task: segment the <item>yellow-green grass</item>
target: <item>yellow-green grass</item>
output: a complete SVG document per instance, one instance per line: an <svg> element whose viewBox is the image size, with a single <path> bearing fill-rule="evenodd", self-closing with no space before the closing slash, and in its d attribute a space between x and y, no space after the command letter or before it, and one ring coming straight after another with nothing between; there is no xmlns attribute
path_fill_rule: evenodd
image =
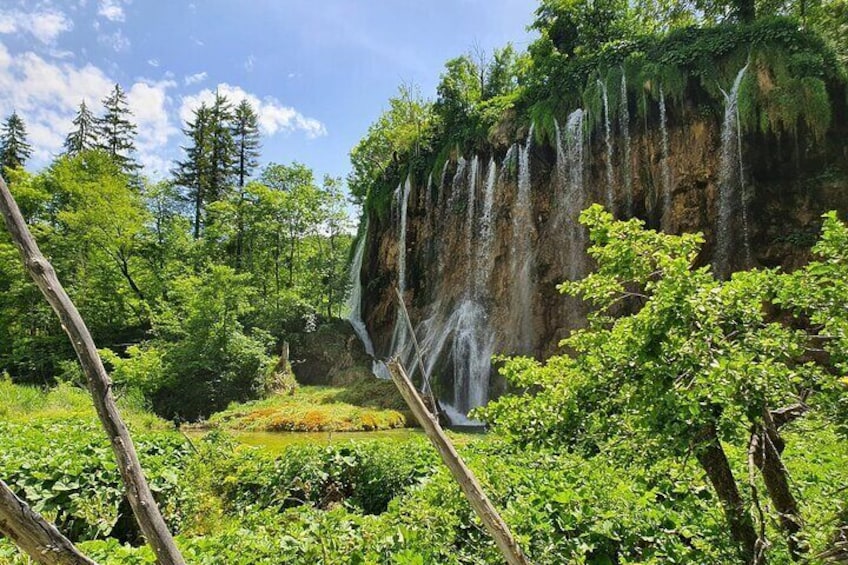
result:
<svg viewBox="0 0 848 565"><path fill-rule="evenodd" d="M370 398L359 393L355 394L348 388L316 387L299 387L294 394L274 395L266 399L244 403L231 404L225 411L213 415L208 422L211 426L234 430L275 432L290 431L311 432L330 431L343 432L385 430L406 427L408 420L406 415L399 410L384 405L395 402L386 398L380 399L381 390L374 390Z"/></svg>
<svg viewBox="0 0 848 565"><path fill-rule="evenodd" d="M0 420L23 423L95 419L96 415L91 398L87 390L67 383L60 383L50 388L27 385L14 384L8 379L0 378ZM124 396L118 395L118 404L122 415L132 428L145 430L172 428L167 422L148 412L143 407L143 403L137 395Z"/></svg>

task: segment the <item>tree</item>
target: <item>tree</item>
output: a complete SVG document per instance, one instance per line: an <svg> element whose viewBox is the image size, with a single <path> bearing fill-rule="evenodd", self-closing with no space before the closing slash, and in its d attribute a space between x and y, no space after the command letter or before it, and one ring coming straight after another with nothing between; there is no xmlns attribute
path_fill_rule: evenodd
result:
<svg viewBox="0 0 848 565"><path fill-rule="evenodd" d="M95 118L83 100L80 105L77 114L73 120L74 130L70 132L66 138L64 145L65 151L70 156L76 155L84 151L96 148L98 143L97 130L97 124Z"/></svg>
<svg viewBox="0 0 848 565"><path fill-rule="evenodd" d="M188 122L183 132L189 139L189 145L181 147L186 155L184 160L178 161L172 172L174 183L187 189L187 199L191 202L193 209L193 234L195 239L199 240L205 207L210 190L211 172L211 125L212 115L209 107L204 103L193 112L193 121Z"/></svg>
<svg viewBox="0 0 848 565"><path fill-rule="evenodd" d="M6 168L13 169L22 168L27 160L32 154L32 147L26 142L26 130L23 120L14 110L4 123L0 132L0 171Z"/></svg>
<svg viewBox="0 0 848 565"><path fill-rule="evenodd" d="M685 459L691 455L700 465L725 512L729 536L745 563L765 563L765 550L771 542L763 538L770 510L759 505L755 482L735 475L732 454L742 454L752 474L759 471L790 555L801 560L805 551L800 510L781 456L786 440L780 433L785 426L813 411L838 420L839 383L833 372L844 368L848 315L844 307L845 278L848 273L848 257L844 252L848 229L832 215L826 220L821 242L815 249L823 257L798 273L784 276L773 271L738 272L728 281L717 281L709 267L693 267L704 239L698 234L674 236L644 230L641 220L616 221L597 204L580 217L589 228L597 270L581 281L563 283L561 291L581 296L596 306L587 329L576 331L562 343L574 354L553 357L543 364L521 357L508 362L504 371L509 380L536 393L504 398L483 410L485 417L516 443L572 449L588 454L608 453L616 443L626 442L625 456L646 466L664 455ZM816 361L815 352L821 350L823 341L833 356L829 361ZM623 304L632 314L615 317ZM749 510L749 499L757 509L756 518Z"/></svg>
<svg viewBox="0 0 848 565"><path fill-rule="evenodd" d="M235 265L237 269L241 269L244 243L244 213L245 199L244 190L246 179L250 177L258 165L259 149L261 145L258 121L258 116L247 99L243 99L235 109L233 124L233 135L236 145L237 160L235 164L235 169L239 190L237 206L237 229L235 249Z"/></svg>
<svg viewBox="0 0 848 565"><path fill-rule="evenodd" d="M132 174L139 168L132 155L135 151L134 139L138 128L131 120L132 113L129 109L126 94L119 84L115 84L113 91L102 101L104 108L104 115L95 121L99 140L98 147L108 153L116 162L125 173Z"/></svg>
<svg viewBox="0 0 848 565"><path fill-rule="evenodd" d="M258 165L261 144L258 120L258 116L250 103L247 99L243 99L235 109L233 124L233 136L235 141L237 158L235 171L239 188L243 188L246 181Z"/></svg>
<svg viewBox="0 0 848 565"><path fill-rule="evenodd" d="M210 170L209 189L207 193L208 202L220 201L229 190L236 171L235 167L238 159L236 143L233 134L233 125L234 115L232 106L227 98L216 91L214 101L210 109L209 124L210 146Z"/></svg>
<svg viewBox="0 0 848 565"><path fill-rule="evenodd" d="M418 156L423 149L427 149L433 133L433 107L431 103L423 99L418 89L408 85L401 85L397 95L389 99L389 106L369 128L367 133L353 149L350 154L353 169L348 178L348 185L355 202L362 202L372 185L382 180L386 180L388 170L405 156Z"/></svg>

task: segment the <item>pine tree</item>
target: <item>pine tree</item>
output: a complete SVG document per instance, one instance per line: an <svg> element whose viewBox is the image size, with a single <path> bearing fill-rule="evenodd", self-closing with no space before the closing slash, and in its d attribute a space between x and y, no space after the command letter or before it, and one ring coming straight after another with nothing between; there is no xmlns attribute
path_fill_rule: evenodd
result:
<svg viewBox="0 0 848 565"><path fill-rule="evenodd" d="M231 187L231 183L235 174L235 166L237 161L236 146L233 136L233 123L234 116L232 107L227 98L216 91L215 99L210 109L210 171L211 175L207 197L209 203L224 199Z"/></svg>
<svg viewBox="0 0 848 565"><path fill-rule="evenodd" d="M235 172L239 189L237 219L237 233L235 245L235 263L236 269L241 270L244 244L245 225L244 216L244 189L246 181L258 165L259 149L261 145L257 114L247 99L243 99L236 108L234 116L232 132L236 147L236 155Z"/></svg>
<svg viewBox="0 0 848 565"><path fill-rule="evenodd" d="M187 189L186 199L190 201L194 210L193 230L194 238L199 239L204 212L210 189L211 171L211 164L212 110L204 103L193 112L193 121L188 122L183 132L189 139L189 145L181 147L186 155L185 159L178 162L172 172L176 184Z"/></svg>
<svg viewBox="0 0 848 565"><path fill-rule="evenodd" d="M126 94L119 84L115 84L114 90L102 101L105 111L104 116L96 120L97 130L99 141L98 147L104 150L112 156L124 172L132 175L139 167L132 156L135 151L134 140L138 127L130 120L132 114L128 106Z"/></svg>
<svg viewBox="0 0 848 565"><path fill-rule="evenodd" d="M236 108L233 125L233 136L235 141L237 154L236 170L235 170L239 188L244 188L246 180L252 173L258 165L259 150L261 146L258 117L252 105L244 98Z"/></svg>
<svg viewBox="0 0 848 565"><path fill-rule="evenodd" d="M83 151L93 149L98 146L97 127L95 117L88 108L83 100L80 105L77 114L73 120L74 130L70 132L66 138L64 145L66 154L73 156Z"/></svg>
<svg viewBox="0 0 848 565"><path fill-rule="evenodd" d="M26 142L26 132L24 122L14 110L0 129L0 173L5 168L22 168L27 160L32 154L32 147Z"/></svg>

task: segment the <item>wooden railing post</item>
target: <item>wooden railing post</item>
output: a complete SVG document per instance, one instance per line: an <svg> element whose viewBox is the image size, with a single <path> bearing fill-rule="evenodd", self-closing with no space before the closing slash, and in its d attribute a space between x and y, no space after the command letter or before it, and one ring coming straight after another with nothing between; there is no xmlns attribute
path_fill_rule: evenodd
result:
<svg viewBox="0 0 848 565"><path fill-rule="evenodd" d="M530 562L521 550L510 530L488 498L473 473L467 466L441 428L436 417L428 411L418 392L412 384L400 362L394 359L387 363L392 378L410 409L459 485L463 493L493 539L507 563L511 565L530 565Z"/></svg>

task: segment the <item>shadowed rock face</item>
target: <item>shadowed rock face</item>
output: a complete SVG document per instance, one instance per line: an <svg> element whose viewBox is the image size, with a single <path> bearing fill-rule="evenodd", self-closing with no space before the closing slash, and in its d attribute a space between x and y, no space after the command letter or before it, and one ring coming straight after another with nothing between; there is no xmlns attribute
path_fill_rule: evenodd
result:
<svg viewBox="0 0 848 565"><path fill-rule="evenodd" d="M721 190L729 183L721 170L727 159L727 118L697 116L693 108L662 113L657 104L643 117L633 117L628 128L614 127L609 151L603 123L581 142L568 137L576 116L564 117L558 125L559 143L529 143L526 129L511 146L499 146L448 164L443 178L413 180L407 207L405 299L436 382L439 396L464 411L503 391L503 382L489 378L491 353L519 353L545 357L556 352L558 341L585 321L585 308L579 301L560 295L555 286L567 278L581 277L592 268L585 253L585 232L575 222L579 209L595 202L611 205L617 217L626 217L628 207L651 228L674 233L701 231L707 239L699 262L712 264L716 258ZM837 107L829 137L816 143L802 133L796 138L747 133L741 137L742 180L725 226L727 271L754 266L794 268L806 261L824 210L848 211L848 151L844 110ZM362 314L378 356L389 356L396 313L394 289L397 284L398 234L402 209L396 206L384 219L372 217L361 275L363 284ZM743 197L746 208L747 231L743 229ZM529 288L529 298L515 299ZM473 370L486 375L460 374Z"/></svg>

